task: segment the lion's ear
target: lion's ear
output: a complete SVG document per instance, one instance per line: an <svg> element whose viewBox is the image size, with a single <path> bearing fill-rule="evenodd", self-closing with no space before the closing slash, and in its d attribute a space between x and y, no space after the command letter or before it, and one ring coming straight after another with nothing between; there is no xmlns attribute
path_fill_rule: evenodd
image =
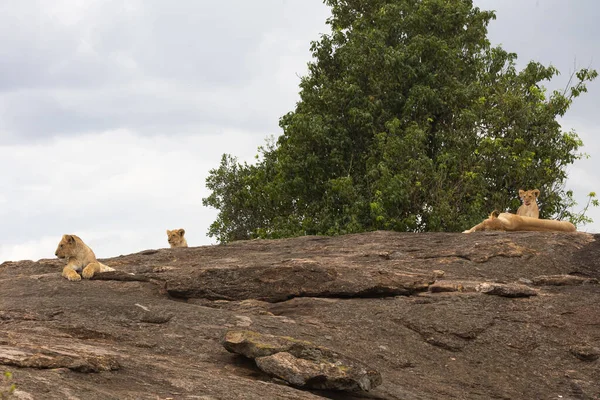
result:
<svg viewBox="0 0 600 400"><path fill-rule="evenodd" d="M69 243L74 243L75 241L75 237L74 239L73 235L65 235L65 237Z"/></svg>
<svg viewBox="0 0 600 400"><path fill-rule="evenodd" d="M171 231L167 229L166 232L168 236L171 232Z"/></svg>
<svg viewBox="0 0 600 400"><path fill-rule="evenodd" d="M185 230L183 229L179 229L179 232L182 237L185 233Z"/></svg>
<svg viewBox="0 0 600 400"><path fill-rule="evenodd" d="M535 195L536 198L539 197L540 193L541 192L537 189L535 189L531 192Z"/></svg>
<svg viewBox="0 0 600 400"><path fill-rule="evenodd" d="M518 193L519 193L519 197L523 197L525 193L525 191L521 189L520 189Z"/></svg>
<svg viewBox="0 0 600 400"><path fill-rule="evenodd" d="M498 218L499 214L500 214L498 210L493 210L490 214L489 218L492 219Z"/></svg>

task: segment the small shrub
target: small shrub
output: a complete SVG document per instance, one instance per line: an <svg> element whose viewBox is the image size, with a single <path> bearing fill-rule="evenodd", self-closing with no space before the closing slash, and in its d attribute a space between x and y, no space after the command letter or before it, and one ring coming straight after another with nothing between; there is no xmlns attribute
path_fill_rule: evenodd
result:
<svg viewBox="0 0 600 400"><path fill-rule="evenodd" d="M13 377L11 371L5 371L3 374L3 380L0 386L0 400L8 399L11 398L17 386L12 382Z"/></svg>

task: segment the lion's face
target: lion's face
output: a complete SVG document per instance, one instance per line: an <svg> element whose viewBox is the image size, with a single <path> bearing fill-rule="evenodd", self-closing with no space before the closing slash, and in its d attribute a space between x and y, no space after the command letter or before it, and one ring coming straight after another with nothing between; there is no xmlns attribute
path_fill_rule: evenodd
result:
<svg viewBox="0 0 600 400"><path fill-rule="evenodd" d="M526 191L520 190L519 192L519 196L522 200L524 204L528 206L531 204L535 204L540 192L536 189L532 190L528 190Z"/></svg>
<svg viewBox="0 0 600 400"><path fill-rule="evenodd" d="M70 256L74 254L76 249L76 241L74 235L63 235L63 236L56 249L55 254L58 258L65 258Z"/></svg>
<svg viewBox="0 0 600 400"><path fill-rule="evenodd" d="M170 245L175 246L176 246L182 243L184 238L185 230L183 229L177 229L173 230L167 230L168 241Z"/></svg>

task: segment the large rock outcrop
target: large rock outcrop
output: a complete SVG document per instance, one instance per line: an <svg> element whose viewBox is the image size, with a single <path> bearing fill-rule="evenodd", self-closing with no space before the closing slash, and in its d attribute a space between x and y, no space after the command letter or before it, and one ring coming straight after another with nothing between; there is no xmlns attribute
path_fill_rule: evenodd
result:
<svg viewBox="0 0 600 400"><path fill-rule="evenodd" d="M10 370L17 385L16 397L23 399L392 399L487 399L491 398L536 399L555 398L600 399L600 236L577 233L496 232L468 234L373 232L339 237L305 237L282 240L255 240L216 246L153 250L101 260L118 271L100 274L92 280L69 282L59 275L64 262L54 259L2 263L0 267L0 370ZM374 369L375 383L368 392L307 389L297 378L316 366L287 351L279 352L261 361L263 370L273 371L287 365L289 374L275 378L259 369L253 360L228 352L221 343L227 333L248 331L306 342Z"/></svg>

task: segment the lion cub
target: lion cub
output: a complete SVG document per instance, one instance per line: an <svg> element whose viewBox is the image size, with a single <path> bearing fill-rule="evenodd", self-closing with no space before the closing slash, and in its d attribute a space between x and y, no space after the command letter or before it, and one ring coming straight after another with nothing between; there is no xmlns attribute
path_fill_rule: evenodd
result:
<svg viewBox="0 0 600 400"><path fill-rule="evenodd" d="M80 281L82 276L87 279L91 278L95 273L99 272L114 271L114 269L103 264L97 261L94 253L77 235L64 234L54 254L60 259L67 258L67 264L63 269L62 276L71 281ZM77 272L83 269L81 276Z"/></svg>
<svg viewBox="0 0 600 400"><path fill-rule="evenodd" d="M525 191L521 189L519 192L519 196L524 203L519 207L517 211L517 215L521 216L525 216L535 218L539 218L539 209L536 200L540 193L539 189L529 190Z"/></svg>
<svg viewBox="0 0 600 400"><path fill-rule="evenodd" d="M184 237L185 231L184 229L176 229L174 230L167 230L168 241L170 245L171 248L182 247L188 247L187 241Z"/></svg>

